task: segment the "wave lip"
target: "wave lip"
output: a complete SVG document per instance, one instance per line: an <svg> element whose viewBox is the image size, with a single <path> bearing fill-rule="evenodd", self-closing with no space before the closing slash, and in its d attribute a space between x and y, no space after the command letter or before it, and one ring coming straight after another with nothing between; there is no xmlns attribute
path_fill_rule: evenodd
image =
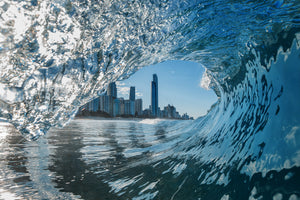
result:
<svg viewBox="0 0 300 200"><path fill-rule="evenodd" d="M78 107L86 103L104 91L109 82L125 79L144 66L150 65L168 60L188 60L200 63L207 69L201 85L214 90L219 99L207 115L192 121L180 122L155 119L135 122L136 127L143 126L147 134L140 132L143 137L139 146L122 147L136 137L126 138L131 132L113 132L109 145L115 146L115 153L106 154L110 149L97 149L93 142L100 142L98 132L87 125L94 120L83 121L79 126L96 134L92 142L88 136L83 142L93 144L98 153L103 153L102 161L115 156L129 162L122 162L121 169L108 162L104 173L111 173L106 183L112 188L111 193L133 196L125 187L137 189L141 192L135 194L139 199L148 194L149 198L209 197L210 196L238 199L257 198L293 198L299 194L299 170L300 166L299 139L300 124L299 57L300 26L299 21L300 1L283 1L248 2L224 1L174 1L131 2L127 1L91 2L78 0L70 1L23 1L17 3L13 0L0 1L0 118L12 123L27 139L37 139L52 127L63 127L75 114ZM89 148L83 148L81 143L77 148L83 157L82 164L99 164L99 159L90 159ZM6 130L2 130L1 141L3 143L8 134ZM142 186L137 169L144 173ZM69 130L60 130L58 138L64 135ZM76 130L79 138L83 130ZM121 177L124 172L129 172L127 177ZM119 152L125 149L124 155ZM118 123L120 127L126 124ZM216 189L222 193L216 194Z"/></svg>
<svg viewBox="0 0 300 200"><path fill-rule="evenodd" d="M1 29L0 64L1 62L0 81L2 90L1 95L1 116L7 119L22 133L30 138L35 138L46 133L53 126L64 126L75 114L78 107L95 97L105 89L109 82L124 79L142 67L167 60L188 60L200 63L206 68L206 87L211 87L219 97L224 93L232 92L234 87L243 81L246 75L245 63L254 55L260 53L261 62L267 62L278 48L270 52L272 45L282 39L291 38L294 30L299 28L298 20L299 1L292 1L281 3L266 2L258 4L253 3L224 1L220 2L192 1L188 3L175 1L134 3L115 1L108 3L101 2L91 5L85 2L77 1L64 1L60 2L50 1L37 2L33 1L15 4L13 0L8 0L1 3L0 11L3 19L0 23ZM282 41L282 46L287 44Z"/></svg>

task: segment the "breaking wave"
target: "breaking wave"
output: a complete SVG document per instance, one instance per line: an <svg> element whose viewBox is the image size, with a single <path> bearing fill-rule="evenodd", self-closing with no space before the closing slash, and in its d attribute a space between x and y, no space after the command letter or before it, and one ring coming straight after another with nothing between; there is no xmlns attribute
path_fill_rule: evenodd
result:
<svg viewBox="0 0 300 200"><path fill-rule="evenodd" d="M180 174L197 172L194 179L203 184L227 185L233 178L235 173L246 175L240 180L241 188L250 183L253 197L258 199L260 194L267 194L271 189L284 195L299 194L299 182L293 186L283 187L283 183L294 179L282 177L289 173L299 177L300 157L300 133L299 79L300 1L246 1L242 2L230 0L224 1L106 1L54 1L25 1L3 0L0 5L0 117L11 123L27 138L35 139L44 134L52 127L64 126L75 114L79 106L86 103L104 91L110 82L127 78L142 67L169 60L186 60L201 63L206 70L202 83L202 87L213 88L219 99L206 116L179 126L177 133L182 135L182 140L172 147L159 158L171 157L177 160L173 166ZM284 178L280 184L264 188L259 187L255 181L267 177L268 181L271 176ZM189 182L190 178L184 178L181 183Z"/></svg>

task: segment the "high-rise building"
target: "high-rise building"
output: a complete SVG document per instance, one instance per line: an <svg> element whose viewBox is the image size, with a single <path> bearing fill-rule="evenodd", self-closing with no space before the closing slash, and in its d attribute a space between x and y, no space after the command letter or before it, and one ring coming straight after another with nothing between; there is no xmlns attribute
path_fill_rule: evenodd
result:
<svg viewBox="0 0 300 200"><path fill-rule="evenodd" d="M164 111L166 115L167 118L176 118L176 108L175 107L170 105L169 103L168 106L164 107Z"/></svg>
<svg viewBox="0 0 300 200"><path fill-rule="evenodd" d="M131 101L135 101L135 87L131 86L130 89L129 100Z"/></svg>
<svg viewBox="0 0 300 200"><path fill-rule="evenodd" d="M129 114L133 116L135 115L135 101L131 101L130 99L130 109Z"/></svg>
<svg viewBox="0 0 300 200"><path fill-rule="evenodd" d="M108 103L109 107L108 105L108 111L109 115L113 116L113 108L114 98L113 97L109 95L108 98Z"/></svg>
<svg viewBox="0 0 300 200"><path fill-rule="evenodd" d="M124 98L118 98L120 102L120 115L124 115L125 113L125 109Z"/></svg>
<svg viewBox="0 0 300 200"><path fill-rule="evenodd" d="M110 101L109 103L109 98L106 93L105 94L100 96L99 99L100 99L100 103L99 108L100 106L100 111L104 112L109 113L109 105Z"/></svg>
<svg viewBox="0 0 300 200"><path fill-rule="evenodd" d="M99 111L99 107L100 101L99 97L95 99L92 101L92 107L91 111L94 112L95 112Z"/></svg>
<svg viewBox="0 0 300 200"><path fill-rule="evenodd" d="M130 89L129 98L130 104L129 111L129 115L130 115L134 116L135 114L135 87L131 86Z"/></svg>
<svg viewBox="0 0 300 200"><path fill-rule="evenodd" d="M88 102L88 110L89 112L93 112L93 101L89 101L91 102Z"/></svg>
<svg viewBox="0 0 300 200"><path fill-rule="evenodd" d="M151 109L152 115L153 117L157 117L158 115L158 79L156 74L153 74L153 81L151 83Z"/></svg>
<svg viewBox="0 0 300 200"><path fill-rule="evenodd" d="M110 83L107 89L107 94L108 96L112 96L113 99L117 98L117 88L115 82L111 82L113 83Z"/></svg>
<svg viewBox="0 0 300 200"><path fill-rule="evenodd" d="M126 115L130 115L130 100L124 100L124 114Z"/></svg>
<svg viewBox="0 0 300 200"><path fill-rule="evenodd" d="M135 102L135 115L137 113L138 116L142 115L142 99L136 99Z"/></svg>
<svg viewBox="0 0 300 200"><path fill-rule="evenodd" d="M109 112L108 112L112 117L114 113L114 101L117 97L117 88L115 82L111 82L108 87L107 89L107 93L109 100Z"/></svg>
<svg viewBox="0 0 300 200"><path fill-rule="evenodd" d="M151 110L150 109L147 109L143 110L143 116L146 117L150 117L151 115Z"/></svg>
<svg viewBox="0 0 300 200"><path fill-rule="evenodd" d="M119 115L120 115L120 99L116 98L118 99L114 99L113 115L115 117Z"/></svg>

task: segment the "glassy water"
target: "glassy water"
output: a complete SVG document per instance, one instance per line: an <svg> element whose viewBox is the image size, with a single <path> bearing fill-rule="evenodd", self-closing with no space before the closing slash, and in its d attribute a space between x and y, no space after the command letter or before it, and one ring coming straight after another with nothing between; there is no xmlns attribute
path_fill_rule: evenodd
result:
<svg viewBox="0 0 300 200"><path fill-rule="evenodd" d="M169 148L176 140L180 136L172 133L166 134L165 130L168 126L161 126L160 124L167 121L152 120L144 120L140 121L85 119L75 120L63 129L59 129L51 130L49 134L35 142L24 140L22 136L14 129L12 125L1 122L1 140L0 147L1 151L0 174L0 199L114 199L126 199L144 193L150 198L155 196L157 192L154 185L158 184L159 177L155 172L155 166L147 166L147 163L151 163L156 160L161 159L161 154ZM187 121L168 121L177 130L184 124L191 123ZM130 185L139 182L144 184L139 184L139 188L135 188ZM123 190L130 190L127 195L122 195ZM139 163L143 163L143 165L136 167ZM178 173L182 167L178 166Z"/></svg>
<svg viewBox="0 0 300 200"><path fill-rule="evenodd" d="M24 1L10 0L0 0L0 118L11 123L24 137L19 136L11 125L1 124L1 134L0 199L11 199L183 199L300 199L300 193L300 86L300 19L300 0L248 1L219 0L209 1L205 0L129 1L113 0L109 1L65 0ZM142 67L162 62L168 60L188 60L202 64L206 70L201 83L202 87L213 89L219 99L207 115L193 121L120 121L76 120L61 130L53 127L63 127L75 114L79 106L98 96L110 82L127 78ZM26 142L23 137L35 140L47 133L39 141Z"/></svg>
<svg viewBox="0 0 300 200"><path fill-rule="evenodd" d="M179 141L192 136L187 134L177 134L181 128L189 125L193 121L143 120L139 121L129 120L103 120L91 118L89 119L76 119L63 129L53 129L45 136L34 142L25 140L12 126L6 123L1 123L1 140L0 147L1 151L0 172L0 199L232 199L299 199L299 182L300 178L299 167L279 171L271 170L264 176L259 172L250 177L242 174L232 168L229 177L224 170L215 182L216 177L209 177L209 173L204 172L214 170L212 164L202 164L195 159L173 158L172 151L180 145Z"/></svg>

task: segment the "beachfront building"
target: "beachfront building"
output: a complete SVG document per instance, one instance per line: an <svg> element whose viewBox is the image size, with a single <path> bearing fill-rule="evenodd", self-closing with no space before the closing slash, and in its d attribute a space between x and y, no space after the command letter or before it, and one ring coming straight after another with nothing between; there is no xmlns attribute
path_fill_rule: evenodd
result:
<svg viewBox="0 0 300 200"><path fill-rule="evenodd" d="M142 115L142 111L144 110L142 110L143 106L142 103L142 99L136 99L135 102L135 115L140 116Z"/></svg>
<svg viewBox="0 0 300 200"><path fill-rule="evenodd" d="M156 74L153 74L153 81L151 83L151 112L153 117L157 117L158 115L158 79Z"/></svg>
<svg viewBox="0 0 300 200"><path fill-rule="evenodd" d="M108 96L112 96L113 99L117 98L117 90L116 83L115 82L111 82L108 86L107 90L107 94Z"/></svg>
<svg viewBox="0 0 300 200"><path fill-rule="evenodd" d="M116 98L118 99L114 99L113 108L113 117L115 117L119 115L120 115L120 99Z"/></svg>
<svg viewBox="0 0 300 200"><path fill-rule="evenodd" d="M109 113L109 107L110 101L108 100L110 100L106 93L105 94L100 96L99 99L99 103L100 101L99 106L99 110L106 113Z"/></svg>
<svg viewBox="0 0 300 200"><path fill-rule="evenodd" d="M135 87L131 86L130 89L129 100L131 101L135 101Z"/></svg>
<svg viewBox="0 0 300 200"><path fill-rule="evenodd" d="M125 103L123 102L125 102L124 98L119 98L120 104L120 114L121 116L125 114Z"/></svg>
<svg viewBox="0 0 300 200"><path fill-rule="evenodd" d="M78 114L81 115L89 115L89 113L93 115L98 115L108 117L119 117L117 116L126 117L134 117L157 118L182 119L194 119L186 114L182 116L177 112L175 107L169 104L162 111L158 105L158 79L156 74L153 74L153 79L151 82L151 104L148 109L143 110L143 104L142 99L135 99L136 96L135 91L135 87L131 85L129 92L129 99L125 100L122 98L117 98L117 88L115 82L113 82L108 85L107 92L90 102L86 104L80 108Z"/></svg>
<svg viewBox="0 0 300 200"><path fill-rule="evenodd" d="M129 115L130 113L130 100L124 100L124 115Z"/></svg>

